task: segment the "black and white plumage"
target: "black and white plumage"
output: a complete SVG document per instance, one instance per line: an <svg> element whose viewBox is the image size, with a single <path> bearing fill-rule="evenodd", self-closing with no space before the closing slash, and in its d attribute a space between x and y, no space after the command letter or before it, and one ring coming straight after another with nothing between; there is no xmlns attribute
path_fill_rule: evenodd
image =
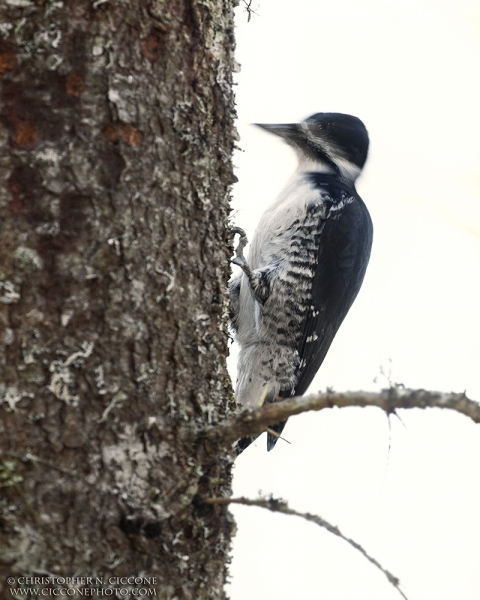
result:
<svg viewBox="0 0 480 600"><path fill-rule="evenodd" d="M355 182L366 161L369 143L366 128L358 118L340 113L317 113L301 123L281 125L258 125L264 129L280 136L295 149L298 159L298 168L278 197L262 216L253 237L247 263L240 251L233 261L244 270L231 281L230 289L234 313L232 322L240 348L236 394L237 402L246 407L259 407L262 403L304 394L323 361L337 331L360 290L370 256L373 228L368 210L355 189ZM278 437L268 433L268 451L275 446ZM285 422L271 426L280 435Z"/></svg>

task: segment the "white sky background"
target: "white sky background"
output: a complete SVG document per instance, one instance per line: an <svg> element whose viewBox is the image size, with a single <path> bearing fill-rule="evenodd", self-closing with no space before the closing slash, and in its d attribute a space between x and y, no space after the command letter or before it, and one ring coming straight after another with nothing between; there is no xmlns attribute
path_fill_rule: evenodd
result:
<svg viewBox="0 0 480 600"><path fill-rule="evenodd" d="M234 190L234 222L252 235L260 214L271 203L295 167L294 153L277 138L248 125L252 122L294 122L321 111L347 112L363 119L372 139L367 166L356 187L371 212L375 229L373 253L364 284L310 390L381 389L391 380L408 386L466 393L480 400L480 4L472 0L334 0L262 0L249 24L242 4L237 10L237 59L243 69L238 76L237 98L242 151L235 156L239 181ZM281 442L268 454L264 435L237 460L233 494L257 497L259 490L287 499L293 508L319 514L354 539L398 577L409 600L478 600L480 596L480 429L466 418L448 411L401 411L404 426L393 416L390 437L387 417L376 409L341 409L292 417L283 433L292 445ZM400 596L381 573L345 543L311 523L249 507L233 507L238 527L233 556L230 600L313 600L398 600Z"/></svg>

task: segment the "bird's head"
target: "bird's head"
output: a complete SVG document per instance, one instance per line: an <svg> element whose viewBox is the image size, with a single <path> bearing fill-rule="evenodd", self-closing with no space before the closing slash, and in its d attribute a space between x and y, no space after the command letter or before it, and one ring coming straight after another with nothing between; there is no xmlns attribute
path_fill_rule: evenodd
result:
<svg viewBox="0 0 480 600"><path fill-rule="evenodd" d="M353 183L360 173L367 159L369 140L367 131L361 120L353 116L340 113L316 113L301 123L285 124L255 124L267 131L280 136L296 150L300 163L314 163L318 166L336 173L348 182Z"/></svg>

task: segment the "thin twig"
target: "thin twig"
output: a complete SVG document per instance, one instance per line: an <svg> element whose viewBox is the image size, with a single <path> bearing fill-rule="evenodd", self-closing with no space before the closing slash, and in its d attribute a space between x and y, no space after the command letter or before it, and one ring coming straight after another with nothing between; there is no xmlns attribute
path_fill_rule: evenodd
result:
<svg viewBox="0 0 480 600"><path fill-rule="evenodd" d="M252 15L252 14L257 15L257 12L252 8L252 4L253 0L243 0L243 4L245 5L245 12L246 10L248 16L247 18L247 22L250 22Z"/></svg>
<svg viewBox="0 0 480 600"><path fill-rule="evenodd" d="M393 413L396 409L427 408L438 408L454 410L469 417L476 423L480 423L480 404L468 398L465 393L447 393L435 391L419 390L413 390L400 387L395 387L378 392L327 392L301 397L295 397L284 401L267 404L259 408L244 410L237 415L203 431L201 435L211 439L220 439L228 442L232 442L243 437L261 433L268 427L283 421L294 415L309 411L318 411L326 408L339 407L361 407L374 406L382 409L388 414Z"/></svg>
<svg viewBox="0 0 480 600"><path fill-rule="evenodd" d="M331 524L320 516L309 513L300 512L290 508L285 500L280 499L276 499L271 496L267 498L251 499L243 497L235 498L228 498L216 497L203 499L202 503L209 504L220 504L225 505L232 504L236 504L261 507L271 511L300 517L316 524L342 539L358 551L369 561L382 572L405 600L409 600L400 588L400 583L399 579L386 569L374 558L367 553L363 547L352 539L346 536L340 532L339 528Z"/></svg>
<svg viewBox="0 0 480 600"><path fill-rule="evenodd" d="M285 438L281 436L278 432L276 432L272 429L266 426L265 431L278 439L279 439L289 444L291 444L291 442Z"/></svg>

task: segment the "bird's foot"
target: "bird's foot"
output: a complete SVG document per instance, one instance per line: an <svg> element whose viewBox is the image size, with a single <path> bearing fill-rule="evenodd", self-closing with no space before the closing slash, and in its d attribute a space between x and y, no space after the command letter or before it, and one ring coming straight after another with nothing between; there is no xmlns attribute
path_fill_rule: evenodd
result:
<svg viewBox="0 0 480 600"><path fill-rule="evenodd" d="M245 258L243 254L243 251L248 242L248 240L245 232L242 228L238 227L233 227L231 231L233 236L239 234L240 238L238 245L235 249L235 257L230 261L234 264L238 265L243 269L248 266Z"/></svg>
<svg viewBox="0 0 480 600"><path fill-rule="evenodd" d="M265 300L259 293L259 285L261 284L262 278L259 273L252 270L243 254L243 250L248 242L247 237L244 230L238 227L235 227L231 229L233 235L239 234L240 238L238 245L235 249L235 256L230 262L240 267L246 276L250 284L251 290L258 302L263 304Z"/></svg>

